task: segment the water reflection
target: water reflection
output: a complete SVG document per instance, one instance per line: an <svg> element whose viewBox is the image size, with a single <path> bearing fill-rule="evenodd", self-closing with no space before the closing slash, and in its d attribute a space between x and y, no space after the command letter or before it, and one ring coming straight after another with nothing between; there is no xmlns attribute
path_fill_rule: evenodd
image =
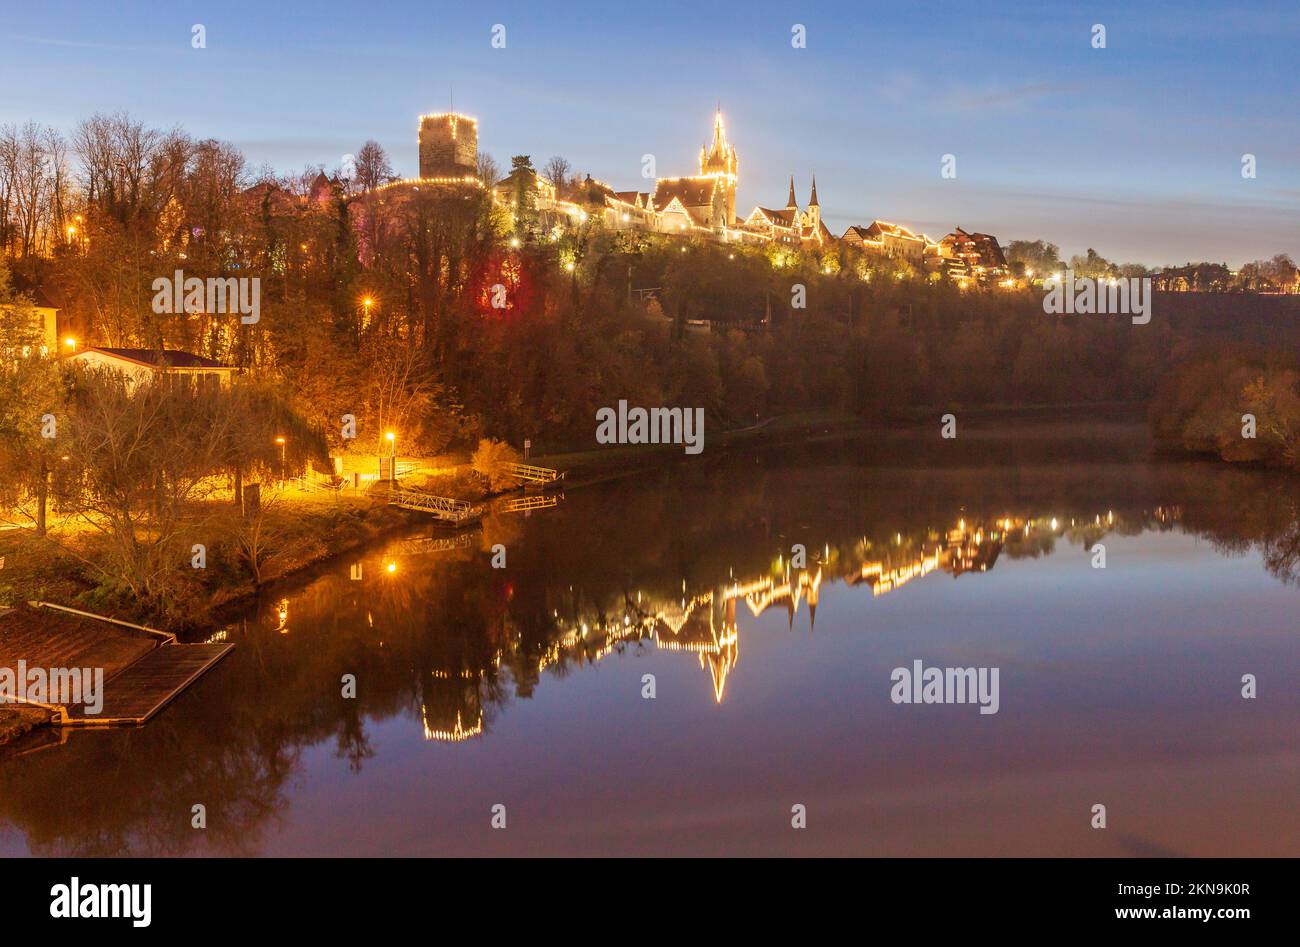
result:
<svg viewBox="0 0 1300 947"><path fill-rule="evenodd" d="M239 645L233 656L153 723L139 731L73 734L63 745L29 745L0 765L0 853L257 854L291 822L305 755L326 746L356 779L378 758L401 764L414 750L393 743L390 724L415 728L419 740L457 755L493 745L495 725L543 686L562 702L570 692L564 679L624 654L692 664L716 707L747 687L758 691L777 679L770 660L747 672L739 659L773 612L784 613L786 630L807 636L860 596L919 604L943 582L981 583L1013 561L1038 559L1116 538L1168 533L1202 537L1222 556L1258 555L1267 573L1287 583L1296 580L1300 538L1295 487L1284 478L1196 464L1148 462L1143 453L1072 456L1051 444L1034 454L1021 445L995 463L976 450L956 463L921 456L904 463L865 444L846 459L842 448L733 459L710 467L573 491L564 501L523 511L499 506L475 532L416 531L281 590L217 634ZM201 801L213 815L204 834L189 828L190 806ZM785 711L774 701L750 726L760 733ZM508 550L508 569L491 568L491 549L499 543ZM846 701L859 698L839 691L833 667L825 668L825 687ZM582 737L547 730L557 748ZM356 676L356 700L343 697L345 675ZM419 821L421 813L399 807L394 817ZM1195 567L1213 570L1219 555Z"/></svg>

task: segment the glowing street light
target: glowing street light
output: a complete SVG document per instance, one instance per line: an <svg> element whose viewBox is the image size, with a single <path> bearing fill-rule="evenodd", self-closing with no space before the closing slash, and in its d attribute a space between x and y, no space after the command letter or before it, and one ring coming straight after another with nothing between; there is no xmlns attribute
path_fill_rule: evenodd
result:
<svg viewBox="0 0 1300 947"><path fill-rule="evenodd" d="M77 341L74 337L68 336L64 341L65 346L75 353L76 349Z"/></svg>
<svg viewBox="0 0 1300 947"><path fill-rule="evenodd" d="M274 441L280 448L280 457L281 463L280 480L282 486L285 480L286 458L286 438L283 436L277 436Z"/></svg>

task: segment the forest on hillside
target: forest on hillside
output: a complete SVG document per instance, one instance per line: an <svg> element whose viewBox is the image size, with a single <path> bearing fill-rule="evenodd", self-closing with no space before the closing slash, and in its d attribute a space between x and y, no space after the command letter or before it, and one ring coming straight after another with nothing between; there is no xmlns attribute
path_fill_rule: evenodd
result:
<svg viewBox="0 0 1300 947"><path fill-rule="evenodd" d="M1123 317L1046 316L1037 289L993 287L965 289L907 263L836 244L813 252L776 245L742 246L602 229L595 214L572 226L547 228L526 209L513 218L482 188L398 187L383 148L366 142L349 178L329 177L314 169L288 176L250 167L230 144L150 128L122 114L88 118L68 138L33 125L13 133L13 182L3 196L0 239L13 280L0 281L0 303L58 305L62 330L87 345L186 350L241 367L247 382L272 391L336 450L380 450L384 430L400 429L404 452L432 454L488 436L553 449L591 446L595 411L618 402L703 407L715 429L791 412L832 411L873 419L905 407L1147 400L1167 366L1183 357L1194 340L1167 319L1136 327ZM258 278L261 319L248 326L229 313L154 311L154 281L181 271L186 278ZM359 421L356 440L341 439L339 418L348 413ZM1021 241L1019 256L1036 261L1050 243ZM494 177L496 163L483 155L483 175Z"/></svg>

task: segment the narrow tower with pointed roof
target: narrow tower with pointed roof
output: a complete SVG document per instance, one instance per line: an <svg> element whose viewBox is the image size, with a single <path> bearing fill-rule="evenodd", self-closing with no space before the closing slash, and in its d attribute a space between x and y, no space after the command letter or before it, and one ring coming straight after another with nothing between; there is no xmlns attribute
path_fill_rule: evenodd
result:
<svg viewBox="0 0 1300 947"><path fill-rule="evenodd" d="M735 149L727 141L724 123L719 106L715 113L715 121L712 146L701 148L699 160L700 176L716 178L717 186L724 191L726 206L726 225L730 226L736 220L735 196L738 177L738 159Z"/></svg>
<svg viewBox="0 0 1300 947"><path fill-rule="evenodd" d="M812 177L811 195L808 207L808 222L814 234L818 233L820 229L820 209L817 194L815 174Z"/></svg>

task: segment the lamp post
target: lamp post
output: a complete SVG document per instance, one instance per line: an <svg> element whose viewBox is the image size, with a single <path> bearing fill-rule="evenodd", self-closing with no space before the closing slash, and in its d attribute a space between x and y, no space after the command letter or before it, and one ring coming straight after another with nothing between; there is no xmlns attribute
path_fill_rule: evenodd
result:
<svg viewBox="0 0 1300 947"><path fill-rule="evenodd" d="M390 471L391 479L396 483L397 477L395 461L395 433L392 431L388 431L385 436L390 445Z"/></svg>
<svg viewBox="0 0 1300 947"><path fill-rule="evenodd" d="M281 462L280 477L281 486L283 487L285 480L286 454L286 437L280 436L275 438L275 443L279 445L280 449L280 458Z"/></svg>

